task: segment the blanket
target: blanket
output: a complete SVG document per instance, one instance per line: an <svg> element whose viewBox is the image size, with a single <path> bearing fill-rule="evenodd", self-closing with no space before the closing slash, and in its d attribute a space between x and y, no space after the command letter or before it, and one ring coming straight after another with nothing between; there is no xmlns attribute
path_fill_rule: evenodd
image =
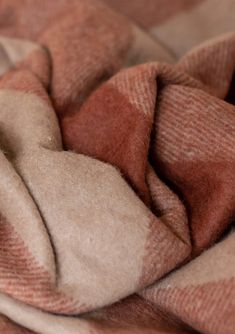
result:
<svg viewBox="0 0 235 334"><path fill-rule="evenodd" d="M134 0L0 0L0 333L5 334L229 334L235 334L235 236L234 229L235 207L235 27L234 19L235 2L231 0Z"/></svg>

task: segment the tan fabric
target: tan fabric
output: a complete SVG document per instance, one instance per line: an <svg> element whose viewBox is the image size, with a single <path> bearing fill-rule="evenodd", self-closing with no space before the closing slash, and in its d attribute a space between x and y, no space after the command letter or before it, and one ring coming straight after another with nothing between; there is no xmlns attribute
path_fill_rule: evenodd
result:
<svg viewBox="0 0 235 334"><path fill-rule="evenodd" d="M234 81L235 59L235 34L232 20L228 20L231 1L220 2L209 0L178 1L159 0L128 2L85 0L33 0L3 0L0 4L0 273L0 333L13 334L184 334L188 333L223 334L235 334L235 243L233 227L235 215L235 86Z"/></svg>
<svg viewBox="0 0 235 334"><path fill-rule="evenodd" d="M181 57L186 52L196 45L216 36L220 34L229 32L234 30L234 22L232 13L235 9L235 2L232 0L204 0L199 4L186 11L183 11L172 17L161 25L155 27L151 27L151 34L169 48L176 57Z"/></svg>

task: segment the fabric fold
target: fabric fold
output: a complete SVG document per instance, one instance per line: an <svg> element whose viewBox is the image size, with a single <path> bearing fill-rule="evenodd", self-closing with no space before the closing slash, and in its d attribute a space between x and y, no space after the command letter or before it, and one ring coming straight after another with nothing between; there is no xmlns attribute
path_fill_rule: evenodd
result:
<svg viewBox="0 0 235 334"><path fill-rule="evenodd" d="M155 334L180 333L233 334L235 329L234 241L235 193L235 108L234 103L235 33L232 31L198 45L178 59L179 54L169 47L170 40L160 44L152 24L152 17L140 28L128 16L137 17L129 8L143 8L140 0L131 5L111 1L109 5L94 0L4 1L0 5L0 284L0 331L9 334L76 334L123 334L144 333ZM194 1L190 5L180 0L171 8L159 0L152 1L148 8L154 16L156 5L164 11L158 14L158 22L164 29L180 15L197 13L212 0ZM110 7L119 6L117 12ZM144 20L141 13L137 20ZM124 11L127 17L118 12Z"/></svg>

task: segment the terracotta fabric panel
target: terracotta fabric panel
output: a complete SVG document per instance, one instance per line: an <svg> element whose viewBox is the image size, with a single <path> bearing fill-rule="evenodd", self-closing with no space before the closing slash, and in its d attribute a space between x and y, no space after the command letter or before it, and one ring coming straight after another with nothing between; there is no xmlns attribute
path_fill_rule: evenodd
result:
<svg viewBox="0 0 235 334"><path fill-rule="evenodd" d="M235 214L235 94L234 88L235 54L235 36L232 19L228 21L230 0L218 3L212 0L143 1L55 0L2 0L0 4L0 297L0 332L8 334L191 334L233 334L235 330L235 252L234 226Z"/></svg>

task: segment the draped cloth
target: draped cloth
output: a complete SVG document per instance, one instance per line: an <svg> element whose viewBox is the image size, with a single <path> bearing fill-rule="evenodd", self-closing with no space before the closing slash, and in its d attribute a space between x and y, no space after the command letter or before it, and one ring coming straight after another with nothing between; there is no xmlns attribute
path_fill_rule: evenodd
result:
<svg viewBox="0 0 235 334"><path fill-rule="evenodd" d="M235 9L235 1L199 0L100 1L86 0L1 0L0 5L0 299L0 333L13 334L182 334L186 333L231 334L235 333L235 235L233 226L235 215L235 23L231 14Z"/></svg>

